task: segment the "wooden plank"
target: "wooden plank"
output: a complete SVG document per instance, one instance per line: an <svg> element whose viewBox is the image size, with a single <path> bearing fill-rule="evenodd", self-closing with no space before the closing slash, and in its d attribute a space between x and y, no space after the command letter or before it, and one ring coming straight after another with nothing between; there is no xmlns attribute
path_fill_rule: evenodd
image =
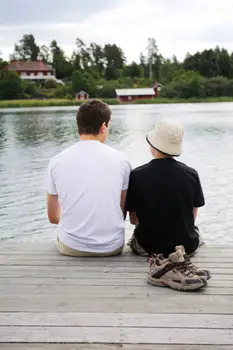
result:
<svg viewBox="0 0 233 350"><path fill-rule="evenodd" d="M0 278L0 285L16 286L19 285L28 285L59 286L65 285L74 287L77 286L140 286L145 285L145 276L142 278L112 278L110 277L106 278L102 278L102 275L99 274L95 275L85 274L85 276L80 276L80 274L74 278L65 278L56 277L58 278L50 277L52 278L38 277L26 277L4 278ZM216 278L217 274L215 277L208 281L209 287L228 288L233 288L233 280L221 280Z"/></svg>
<svg viewBox="0 0 233 350"><path fill-rule="evenodd" d="M10 248L19 248L29 250L27 249L42 250L48 250L56 244L56 238L55 236L52 240L47 242L37 241L35 246L35 242L29 242L31 241L23 242L10 240L6 241L0 241L0 246L3 248L9 247ZM200 251L209 249L212 250L217 249L221 250L225 249L229 250L233 249L233 244L231 243L227 243L223 245L221 244L216 244L206 243L206 244L200 247L199 249ZM128 248L127 244L125 248Z"/></svg>
<svg viewBox="0 0 233 350"><path fill-rule="evenodd" d="M149 294L164 295L166 288L156 288L153 286L147 284L145 280L142 280L141 286L120 286L116 285L114 286L110 285L104 286L96 286L92 285L90 280L89 287L85 286L80 286L76 287L67 285L54 285L53 288L48 288L48 286L40 285L18 285L13 288L9 289L9 285L0 285L0 292L1 298L10 297L16 297L19 295L25 295L34 294L47 295L48 298L58 295L74 296L83 297L87 297L87 298L95 296L98 298L109 297L113 297L136 298L134 299L142 298L144 299L146 294L151 295ZM211 287L211 280L210 285L196 293L201 293L201 295L233 295L233 286L229 288L225 287ZM172 289L167 291L167 293L173 293Z"/></svg>
<svg viewBox="0 0 233 350"><path fill-rule="evenodd" d="M60 262L76 262L76 264L92 263L97 262L107 263L114 264L139 264L146 263L146 258L134 256L122 257L123 256L115 257L109 257L93 258L87 257L83 258L77 257L67 257L60 255L55 254L51 255L42 255L45 260L53 263ZM1 264L4 264L9 261L11 263L17 262L38 261L41 255L35 254L36 255L28 254L18 254L14 253L14 255L10 255L10 251L8 254L0 254ZM226 257L220 255L216 257L209 257L197 255L191 258L191 261L195 263L212 263L233 264L233 257Z"/></svg>
<svg viewBox="0 0 233 350"><path fill-rule="evenodd" d="M83 266L77 266L71 265L63 266L65 265L59 266L40 266L39 269L35 265L31 266L23 266L19 265L7 266L1 269L0 274L1 277L6 277L8 272L16 272L16 275L20 274L21 275L26 274L31 271L38 272L39 274L46 273L55 273L59 271L59 273L67 274L72 272L76 274L80 272L90 272L103 273L103 274L107 273L111 274L118 273L129 273L133 274L142 273L147 274L149 268L147 264L141 266L137 266L133 265L129 267L119 266L109 266L105 264L105 266L98 266L96 263L95 266L88 266L87 264L83 264ZM214 274L226 274L233 275L233 267L221 268L215 267L210 270Z"/></svg>
<svg viewBox="0 0 233 350"><path fill-rule="evenodd" d="M49 242L49 241L45 244L40 243L42 242L32 242L28 242L24 244L22 244L19 242L12 244L14 243L3 243L3 241L0 241L0 247L2 252L5 251L14 251L19 253L22 252L31 252L29 251L38 252L49 252L53 251L58 253L57 248L55 242ZM198 250L195 254L205 253L210 252L216 252L221 254L224 253L231 253L233 250L233 244L228 244L230 245L220 246L216 245L214 246L210 246L206 245L198 249ZM122 254L123 256L132 255L131 248L130 250L129 246L125 245L124 249Z"/></svg>
<svg viewBox="0 0 233 350"><path fill-rule="evenodd" d="M0 241L0 246L1 250L6 249L12 250L31 251L49 251L54 250L56 249L56 245L55 240L54 241L46 242L47 243L39 242L27 242ZM233 244L219 245L215 245L205 244L204 246L200 247L199 252L211 251L214 252L229 252L233 251ZM126 254L130 252L130 248L126 245L124 249L124 254Z"/></svg>
<svg viewBox="0 0 233 350"><path fill-rule="evenodd" d="M109 279L119 279L119 278L127 280L133 279L137 279L141 281L145 281L147 276L147 272L141 273L128 273L124 272L106 273L82 272L78 271L78 272L67 269L67 271L42 271L36 269L28 271L26 271L22 267L21 271L5 271L0 269L0 284L2 278L9 278L13 279L22 278L48 278L46 279L55 278L61 278L66 279L64 278L83 279L81 278L88 279L86 278L93 279L104 279L102 280ZM222 274L216 274L211 271L212 275L212 280L219 281L233 281L233 275L228 273Z"/></svg>
<svg viewBox="0 0 233 350"><path fill-rule="evenodd" d="M232 350L232 345L181 345L183 344L175 345L174 344L158 345L154 344L152 345L142 344L144 345L136 344L116 344L118 345L110 344L76 344L25 344L27 343L21 344L16 344L10 343L12 344L1 343L1 350L120 350L118 349L125 350Z"/></svg>
<svg viewBox="0 0 233 350"><path fill-rule="evenodd" d="M68 257L60 255L55 249L50 250L52 251L30 251L10 250L2 252L1 256L8 256L10 255L15 256L13 255L19 256L48 257L46 258L54 257L61 260L61 259L66 260L64 259L77 260L100 260L104 259L107 261L129 261L133 260L137 261L141 260L142 261L146 261L146 258L144 257L137 256L130 253L124 254L120 256L112 257L102 257L98 258L94 257ZM232 259L233 253L233 252L230 252L226 251L221 253L219 252L215 252L205 251L207 252L202 252L195 254L192 258L192 260L198 258L215 258L220 260L225 258Z"/></svg>
<svg viewBox="0 0 233 350"><path fill-rule="evenodd" d="M53 295L49 298L44 294L29 294L14 296L7 296L1 297L0 311L5 312L64 312L64 310L67 312L99 312L154 313L155 311L159 313L183 313L218 314L232 314L233 306L233 297L228 295L224 296L218 295L205 295L198 293L180 293L167 289L163 289L165 294L156 294L157 287L153 293L147 294L144 297L136 298L135 297L128 299L124 297L105 297L103 292L103 298L94 296L80 297L77 295Z"/></svg>
<svg viewBox="0 0 233 350"><path fill-rule="evenodd" d="M119 260L117 261L108 261L98 260L86 261L63 259L59 260L41 259L37 260L33 259L29 260L10 258L4 258L0 257L0 265L3 266L64 266L62 267L69 266L79 266L96 267L97 264L99 268L100 267L109 267L113 268L117 267L122 268L148 268L148 264L143 261L127 261L129 262ZM225 262L204 262L198 261L200 262L195 263L198 267L211 269L220 268L224 269L228 269L233 272L232 267L233 263Z"/></svg>
<svg viewBox="0 0 233 350"><path fill-rule="evenodd" d="M86 327L136 327L140 327L144 328L148 327L159 328L195 328L199 329L203 328L210 329L233 329L233 319L232 315L181 314L153 314L137 313L133 314L129 313L67 313L26 313L0 313L0 326L39 326Z"/></svg>
<svg viewBox="0 0 233 350"><path fill-rule="evenodd" d="M170 329L166 328L141 328L95 327L0 327L0 342L17 342L21 343L26 342L38 342L43 343L56 342L60 343L73 342L82 343L86 342L91 343L107 343L150 344L188 344L233 345L233 331L226 329L214 329L214 333L212 329L199 329L197 334L197 329L188 328L184 329L174 328Z"/></svg>

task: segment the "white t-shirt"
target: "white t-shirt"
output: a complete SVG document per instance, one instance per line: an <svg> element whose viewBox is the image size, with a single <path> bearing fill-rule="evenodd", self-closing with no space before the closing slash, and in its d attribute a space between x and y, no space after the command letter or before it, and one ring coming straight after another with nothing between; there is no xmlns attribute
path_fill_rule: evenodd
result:
<svg viewBox="0 0 233 350"><path fill-rule="evenodd" d="M121 191L127 189L131 167L124 154L98 141L92 140L78 142L52 158L49 164L46 179L46 189L49 194L53 195L57 194L61 209L61 217L57 229L60 241L69 247L77 250L91 252L109 252L119 248L124 244L124 220L122 211L120 205Z"/></svg>

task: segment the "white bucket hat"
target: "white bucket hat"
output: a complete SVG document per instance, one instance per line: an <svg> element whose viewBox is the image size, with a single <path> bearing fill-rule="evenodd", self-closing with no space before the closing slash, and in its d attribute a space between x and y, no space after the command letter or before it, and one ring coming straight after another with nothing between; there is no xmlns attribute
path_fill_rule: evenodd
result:
<svg viewBox="0 0 233 350"><path fill-rule="evenodd" d="M168 155L175 156L179 156L182 151L182 145L184 132L183 127L179 123L172 119L161 119L149 133L147 134L146 139L150 146L155 149L159 151Z"/></svg>

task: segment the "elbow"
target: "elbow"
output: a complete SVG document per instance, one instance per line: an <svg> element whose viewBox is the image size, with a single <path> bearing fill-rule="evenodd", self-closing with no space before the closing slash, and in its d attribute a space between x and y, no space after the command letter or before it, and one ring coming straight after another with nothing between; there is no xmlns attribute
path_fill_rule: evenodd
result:
<svg viewBox="0 0 233 350"><path fill-rule="evenodd" d="M130 218L130 223L133 225L135 225L135 219L134 218Z"/></svg>
<svg viewBox="0 0 233 350"><path fill-rule="evenodd" d="M59 222L59 221L56 217L50 216L48 216L49 222L52 224L58 224Z"/></svg>
<svg viewBox="0 0 233 350"><path fill-rule="evenodd" d="M130 219L130 223L133 225L137 225L139 223L138 220L136 213L137 212L131 212L129 213Z"/></svg>

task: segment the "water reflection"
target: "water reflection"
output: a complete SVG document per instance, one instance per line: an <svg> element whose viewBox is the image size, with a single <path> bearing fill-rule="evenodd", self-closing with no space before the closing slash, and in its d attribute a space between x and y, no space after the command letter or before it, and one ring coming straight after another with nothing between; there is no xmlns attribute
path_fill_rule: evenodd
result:
<svg viewBox="0 0 233 350"><path fill-rule="evenodd" d="M110 127L108 143L114 147L125 152L128 156L133 166L141 165L151 159L148 145L145 140L146 134L160 117L174 117L184 125L185 131L184 151L180 160L195 168L199 171L205 193L207 206L202 211L198 221L206 241L217 242L233 242L232 226L233 222L233 188L232 184L233 172L233 141L233 121L232 116L233 104L164 105L126 106L112 106L113 113ZM0 239L12 237L19 237L19 239L48 239L54 235L54 228L47 222L43 184L44 171L50 158L78 140L77 129L75 117L76 109L70 108L57 110L48 108L40 111L0 113ZM127 234L130 234L130 226L127 221Z"/></svg>
<svg viewBox="0 0 233 350"><path fill-rule="evenodd" d="M4 144L5 143L7 138L6 133L6 125L4 116L0 114L0 149L3 148Z"/></svg>

